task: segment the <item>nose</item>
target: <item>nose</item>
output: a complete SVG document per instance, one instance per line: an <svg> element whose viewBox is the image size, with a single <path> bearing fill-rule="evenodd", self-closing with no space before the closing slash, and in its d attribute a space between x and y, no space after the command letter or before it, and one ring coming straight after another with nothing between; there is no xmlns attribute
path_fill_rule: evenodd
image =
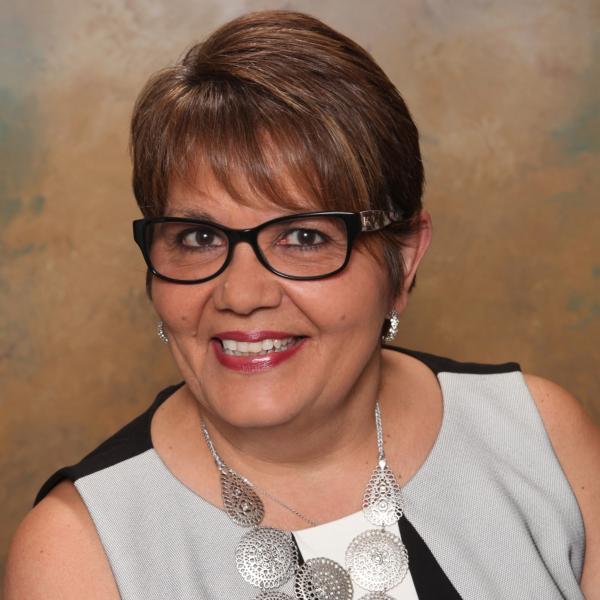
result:
<svg viewBox="0 0 600 600"><path fill-rule="evenodd" d="M233 251L232 259L225 271L215 279L217 286L214 292L214 300L216 308L220 310L229 310L242 315L248 315L259 309L272 308L280 305L283 293L280 278L266 269L259 261L251 245L244 242L237 244Z"/></svg>

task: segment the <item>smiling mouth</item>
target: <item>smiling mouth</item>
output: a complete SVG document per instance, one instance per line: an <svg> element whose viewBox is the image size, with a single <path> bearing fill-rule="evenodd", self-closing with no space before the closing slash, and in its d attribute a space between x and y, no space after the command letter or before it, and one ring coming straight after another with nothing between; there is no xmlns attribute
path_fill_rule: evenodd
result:
<svg viewBox="0 0 600 600"><path fill-rule="evenodd" d="M225 339L215 338L221 345L223 353L231 356L250 357L282 352L292 349L295 346L305 337L303 336L292 336L284 338L266 338L259 341L249 342L223 338Z"/></svg>

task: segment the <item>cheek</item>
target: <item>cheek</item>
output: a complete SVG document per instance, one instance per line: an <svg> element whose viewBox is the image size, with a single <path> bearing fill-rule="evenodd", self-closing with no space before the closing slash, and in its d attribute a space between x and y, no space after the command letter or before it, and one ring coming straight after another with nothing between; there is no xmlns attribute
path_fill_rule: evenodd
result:
<svg viewBox="0 0 600 600"><path fill-rule="evenodd" d="M322 333L353 332L357 335L369 335L374 331L378 334L385 315L389 309L387 299L389 295L387 280L370 262L365 261L364 269L353 268L347 272L342 272L340 276L299 286L290 289L289 295L293 302L298 305Z"/></svg>
<svg viewBox="0 0 600 600"><path fill-rule="evenodd" d="M210 295L207 289L200 286L189 286L173 284L159 280L154 280L152 290L152 302L159 316L167 325L172 332L191 330L192 335L196 335L198 322Z"/></svg>

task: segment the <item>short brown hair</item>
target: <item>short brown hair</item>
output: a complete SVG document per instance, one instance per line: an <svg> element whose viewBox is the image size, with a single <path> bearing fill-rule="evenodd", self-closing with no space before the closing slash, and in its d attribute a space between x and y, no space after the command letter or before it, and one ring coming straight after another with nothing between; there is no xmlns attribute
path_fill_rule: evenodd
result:
<svg viewBox="0 0 600 600"><path fill-rule="evenodd" d="M174 177L187 178L199 163L207 165L225 190L242 203L246 201L236 187L241 178L256 194L281 206L306 209L284 189L281 173L289 173L297 186L307 194L310 207L328 210L396 209L404 214L402 221L384 233L384 253L394 292L400 289L403 277L398 249L404 235L413 231L420 208L424 179L417 129L401 96L370 55L357 44L310 15L286 11L269 11L247 14L224 25L203 42L193 46L178 63L154 75L142 91L134 108L131 131L134 194L144 216L159 216L165 213L169 186Z"/></svg>

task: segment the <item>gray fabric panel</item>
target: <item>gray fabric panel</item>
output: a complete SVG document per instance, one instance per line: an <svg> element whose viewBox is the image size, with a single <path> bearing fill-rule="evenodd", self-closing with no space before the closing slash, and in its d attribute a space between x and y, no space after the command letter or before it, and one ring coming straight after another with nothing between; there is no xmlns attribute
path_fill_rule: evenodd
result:
<svg viewBox="0 0 600 600"><path fill-rule="evenodd" d="M110 563L123 600L183 600L250 599L256 596L257 589L244 581L236 570L234 555L237 543L246 530L232 523L225 513L200 498L176 479L166 468L155 451L151 449L135 457L77 481L76 485L86 504L95 523Z"/></svg>
<svg viewBox="0 0 600 600"><path fill-rule="evenodd" d="M577 502L556 458L536 407L520 372L485 375L441 373L439 378L444 398L444 414L443 425L435 445L424 465L404 489L407 517L432 551L444 571L465 600L520 598L547 600L583 598L578 585L581 575L584 540L582 517Z"/></svg>

